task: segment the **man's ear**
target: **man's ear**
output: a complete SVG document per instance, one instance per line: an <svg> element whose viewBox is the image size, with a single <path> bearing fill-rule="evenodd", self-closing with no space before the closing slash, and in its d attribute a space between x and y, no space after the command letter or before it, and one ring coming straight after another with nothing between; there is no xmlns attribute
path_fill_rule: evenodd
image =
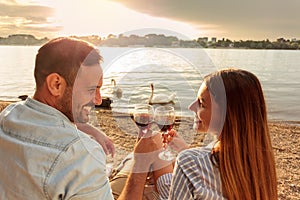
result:
<svg viewBox="0 0 300 200"><path fill-rule="evenodd" d="M61 96L64 94L64 91L66 87L66 83L65 79L58 74L56 73L51 73L46 77L46 81L47 87L49 91L52 95L56 97Z"/></svg>

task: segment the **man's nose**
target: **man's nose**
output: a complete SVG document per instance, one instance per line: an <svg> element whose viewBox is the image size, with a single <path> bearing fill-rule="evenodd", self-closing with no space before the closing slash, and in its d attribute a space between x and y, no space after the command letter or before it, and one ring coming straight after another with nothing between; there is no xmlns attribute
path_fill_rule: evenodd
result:
<svg viewBox="0 0 300 200"><path fill-rule="evenodd" d="M100 90L96 90L93 102L95 105L101 105L102 101L102 96L101 98Z"/></svg>

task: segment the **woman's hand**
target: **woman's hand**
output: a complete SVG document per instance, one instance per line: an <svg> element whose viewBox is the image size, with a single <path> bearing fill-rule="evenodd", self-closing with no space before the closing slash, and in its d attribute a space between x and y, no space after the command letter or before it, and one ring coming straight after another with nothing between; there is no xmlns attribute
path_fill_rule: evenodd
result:
<svg viewBox="0 0 300 200"><path fill-rule="evenodd" d="M187 149L189 148L189 144L187 144L183 138L176 132L177 131L173 129L169 131L169 135L167 139L168 144L171 148L179 153L180 152L183 150Z"/></svg>

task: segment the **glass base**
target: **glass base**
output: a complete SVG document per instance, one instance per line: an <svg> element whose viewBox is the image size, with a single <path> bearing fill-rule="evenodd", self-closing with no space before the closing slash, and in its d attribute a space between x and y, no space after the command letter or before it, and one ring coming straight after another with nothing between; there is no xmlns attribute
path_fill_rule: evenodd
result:
<svg viewBox="0 0 300 200"><path fill-rule="evenodd" d="M159 158L163 160L170 161L174 160L175 159L177 155L174 151L169 150L165 150L163 151L159 154Z"/></svg>

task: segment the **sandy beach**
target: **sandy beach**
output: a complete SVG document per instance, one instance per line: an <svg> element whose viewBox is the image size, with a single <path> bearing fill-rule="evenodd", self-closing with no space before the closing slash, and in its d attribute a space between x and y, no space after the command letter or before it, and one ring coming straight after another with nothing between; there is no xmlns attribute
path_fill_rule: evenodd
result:
<svg viewBox="0 0 300 200"><path fill-rule="evenodd" d="M269 122L269 125L272 141L276 162L278 182L278 189L279 199L294 199L292 200L300 199L300 154L298 150L300 146L300 124L284 122ZM114 160L113 158L114 165L117 165L127 154L133 150L133 147L136 140L137 131L138 131L136 126L129 115L120 113L113 112L107 109L97 109L97 115L101 128L107 135L113 139L116 149L116 154ZM175 128L192 147L204 146L211 140L208 136L194 133L196 132L192 130L192 118L182 117L177 116ZM0 110L10 104L10 102L6 102L0 101Z"/></svg>

